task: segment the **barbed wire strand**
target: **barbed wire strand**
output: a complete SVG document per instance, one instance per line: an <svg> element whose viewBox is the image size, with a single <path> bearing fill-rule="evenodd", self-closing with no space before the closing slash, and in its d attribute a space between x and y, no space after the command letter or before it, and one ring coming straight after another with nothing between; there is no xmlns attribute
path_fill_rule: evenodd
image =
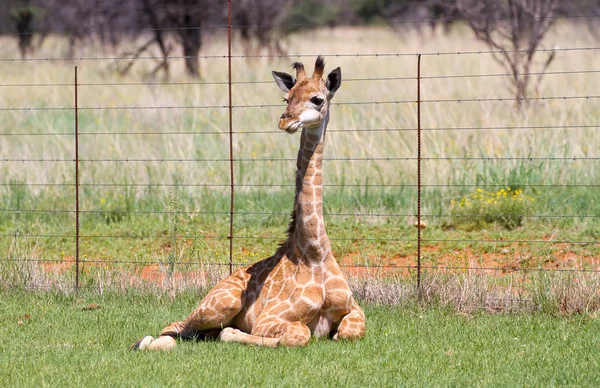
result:
<svg viewBox="0 0 600 388"><path fill-rule="evenodd" d="M437 52L409 53L363 53L309 54L305 53L295 54L269 54L247 55L232 55L231 59L258 58L289 58L316 57L320 55L324 57L341 58L357 58L361 57L368 58L415 57L419 55L426 56L458 56L513 53L522 53L524 54L536 52L573 52L596 51L600 50L600 47L580 47L562 48L556 47L554 48L528 49L500 50L481 50ZM0 62L25 62L48 61L69 61L67 62L109 60L113 61L120 60L154 60L177 59L225 59L229 57L225 54L220 55L199 55L195 56L187 55L161 56L157 55L130 57L125 56L71 57L17 58L0 58Z"/></svg>
<svg viewBox="0 0 600 388"><path fill-rule="evenodd" d="M163 82L116 82L94 83L82 83L77 86L174 86L197 85L221 85L225 86L229 83L225 81L216 81L212 82L208 81L187 82L165 81ZM491 73L487 74L472 74L425 76L421 78L422 80L447 79L481 78L496 77L514 77L513 73ZM591 74L600 73L600 70L575 70L572 71L525 72L519 73L518 76L533 75L560 75ZM67 83L36 83L26 84L21 83L17 84L0 84L0 87L71 87L74 85ZM344 82L385 81L408 80L415 80L417 77L373 77L369 78L352 78L344 79ZM272 80L264 81L232 81L232 85L243 85L272 84Z"/></svg>
<svg viewBox="0 0 600 388"><path fill-rule="evenodd" d="M422 131L456 131L479 130L488 130L492 131L501 130L551 129L571 129L600 128L600 124L596 125L588 125L530 126L505 126L483 127L451 127L423 128ZM229 135L229 133L224 131L178 131L176 132L80 132L78 136L99 136L122 135L149 135L169 136L172 135ZM373 132L417 131L417 128L369 128L363 129L350 128L346 129L328 129L328 133ZM42 133L18 133L0 133L0 136L75 136L74 132ZM281 130L269 130L267 131L233 131L233 134L238 135L275 134L281 133Z"/></svg>
<svg viewBox="0 0 600 388"><path fill-rule="evenodd" d="M549 214L506 214L499 212L497 213L493 212L485 215L433 214L422 214L421 217L434 218L484 218L492 216L499 217L518 218L571 218L600 218L600 215L585 215L567 214L563 215ZM196 215L223 215L230 214L230 211L154 211L131 210L131 211L110 210L95 209L93 210L80 210L79 213L85 214L129 215ZM415 213L348 213L324 212L323 216L346 217L416 217ZM31 213L54 214L68 214L75 213L77 210L57 209L0 209L1 213ZM290 212L233 211L233 215L250 216L269 216L284 215L288 216Z"/></svg>
<svg viewBox="0 0 600 388"><path fill-rule="evenodd" d="M268 158L249 158L225 159L220 158L198 159L111 159L79 159L79 162L92 163L179 163L228 162L232 161L240 163L243 162L295 162L296 158ZM527 161L599 161L600 157L582 157L575 156L571 157L424 157L420 158L422 161ZM340 161L357 162L380 161L417 161L419 158L415 157L333 157L331 158L323 158L324 161ZM38 162L42 163L59 162L73 162L75 159L23 159L3 158L0 162Z"/></svg>
<svg viewBox="0 0 600 388"><path fill-rule="evenodd" d="M229 184L171 184L163 183L159 184L155 183L80 183L80 186L93 187L172 187L180 188L195 187L229 187ZM422 184L421 186L425 188L453 188L492 187L497 188L515 186L516 183L507 183L501 184ZM351 184L345 183L343 184L323 184L323 187L356 187L393 188L410 188L417 187L417 184ZM518 183L516 186L520 188L531 187L540 187L548 189L555 188L591 188L600 187L600 184L580 184L576 183L570 184L526 184ZM50 187L75 186L75 183L30 183L8 182L0 182L0 186L19 187L25 186L40 187ZM236 184L235 187L254 188L296 187L294 184L272 183L274 184Z"/></svg>
<svg viewBox="0 0 600 388"><path fill-rule="evenodd" d="M600 245L600 241L596 240L575 241L571 240L545 240L501 239L497 240L475 239L422 239L422 243L433 243L437 242L456 243L481 243L496 244L503 243L562 244ZM80 239L103 239L112 238L135 239L165 239L188 240L192 239L205 240L227 240L231 237L225 236L182 235L122 235L116 234L114 235L81 235ZM362 241L374 241L378 242L382 241L399 242L416 242L415 238L366 237L350 237L346 238L340 237L330 237L330 241L351 241L355 242ZM0 237L9 238L31 237L42 238L75 238L75 235L49 234L0 234ZM262 240L283 241L286 237L260 236L232 236L233 239L246 240Z"/></svg>
<svg viewBox="0 0 600 388"><path fill-rule="evenodd" d="M600 95L587 95L585 96L560 96L538 97L523 97L519 98L513 97L485 98L445 99L439 99L421 100L421 103L459 103L482 102L507 102L530 101L581 100L594 100L600 98ZM96 107L78 107L80 111L84 110L91 111L108 111L113 110L117 111L136 110L166 110L212 109L216 110L221 109L230 109L229 105L200 105L198 106L118 106ZM345 106L352 105L379 105L402 104L416 104L416 100L393 100L391 101L366 101L344 102L331 103L331 105ZM0 108L0 111L7 111L16 112L21 111L26 112L49 111L73 111L74 107L11 107L7 108ZM251 108L255 109L274 108L274 107L283 108L286 106L282 104L254 104L250 105L234 105L230 107L233 109L247 109Z"/></svg>
<svg viewBox="0 0 600 388"><path fill-rule="evenodd" d="M554 268L550 269L541 267L523 267L507 265L500 267L481 267L449 265L422 265L421 268L427 270L450 270L473 271L490 271L513 272L519 271L526 272L565 272L588 273L600 273L600 269L578 268ZM88 264L150 266L161 266L166 268L171 265L180 266L229 266L229 262L199 261L183 261L167 262L163 261L115 260L87 259L81 259L83 265ZM339 263L340 268L388 269L417 269L417 264L353 264ZM25 262L42 264L53 264L57 263L65 265L74 264L74 260L69 258L67 259L63 258L59 259L30 259L1 258L0 262ZM233 266L248 266L255 263L233 261Z"/></svg>

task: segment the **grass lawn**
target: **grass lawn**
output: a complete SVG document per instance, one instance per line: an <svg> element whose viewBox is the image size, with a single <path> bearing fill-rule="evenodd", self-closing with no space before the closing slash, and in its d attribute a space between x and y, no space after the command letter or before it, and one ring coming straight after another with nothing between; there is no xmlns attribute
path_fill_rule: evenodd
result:
<svg viewBox="0 0 600 388"><path fill-rule="evenodd" d="M145 294L82 295L78 297L16 291L1 291L0 296L0 324L4 327L0 349L0 386L297 386L317 386L468 385L537 386L560 385L597 386L600 382L598 350L600 346L600 322L583 315L566 318L538 314L528 315L491 315L483 312L472 316L460 315L449 309L431 308L421 309L415 306L384 307L366 306L368 333L365 339L356 343L314 340L304 349L269 349L215 342L181 343L170 353L129 352L128 345L145 334L156 334L167 322L185 317L199 298L190 293L174 298ZM98 304L100 308L88 310L89 304Z"/></svg>

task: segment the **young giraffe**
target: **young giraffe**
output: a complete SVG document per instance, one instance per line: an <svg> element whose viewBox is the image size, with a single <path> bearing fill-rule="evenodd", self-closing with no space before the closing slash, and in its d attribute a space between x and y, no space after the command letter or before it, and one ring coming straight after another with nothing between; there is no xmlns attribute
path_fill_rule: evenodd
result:
<svg viewBox="0 0 600 388"><path fill-rule="evenodd" d="M287 239L273 256L245 268L241 268L217 284L184 321L171 323L160 334L160 338L145 337L133 345L134 349L153 349L170 348L176 344L172 338L217 337L222 341L246 343L274 347L279 346L306 346L312 333L315 337L329 336L334 339L361 339L365 333L365 315L353 298L346 279L332 254L330 242L325 229L322 208L322 162L326 128L329 120L330 101L341 84L341 71L339 67L334 70L323 81L324 61L320 56L316 60L314 74L308 78L302 63L293 63L297 79L286 73L272 72L278 86L286 94L284 98L288 105L279 122L279 128L290 133L302 130L297 162L295 203Z"/></svg>

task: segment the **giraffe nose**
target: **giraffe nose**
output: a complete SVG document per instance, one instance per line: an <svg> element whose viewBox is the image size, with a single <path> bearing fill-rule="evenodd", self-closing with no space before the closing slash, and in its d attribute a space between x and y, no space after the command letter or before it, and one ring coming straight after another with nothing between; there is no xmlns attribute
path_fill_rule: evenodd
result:
<svg viewBox="0 0 600 388"><path fill-rule="evenodd" d="M287 113L283 113L280 118L281 120L286 119L288 119L292 118L292 115L286 112Z"/></svg>

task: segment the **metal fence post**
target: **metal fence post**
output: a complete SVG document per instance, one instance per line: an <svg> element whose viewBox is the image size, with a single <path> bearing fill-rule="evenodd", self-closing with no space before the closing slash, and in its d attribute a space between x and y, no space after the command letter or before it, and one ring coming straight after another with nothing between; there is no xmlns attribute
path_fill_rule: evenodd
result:
<svg viewBox="0 0 600 388"><path fill-rule="evenodd" d="M75 211L76 225L76 230L75 272L76 270L75 279L75 290L77 294L79 290L79 265L80 233L80 222L79 218L80 214L79 203L79 155L78 122L78 69L75 65L74 72L74 110L75 132L75 203L76 207Z"/></svg>
<svg viewBox="0 0 600 388"><path fill-rule="evenodd" d="M417 59L417 289L419 300L421 297L421 232L422 227L421 218L421 92L420 88L421 76L421 54L418 54Z"/></svg>
<svg viewBox="0 0 600 388"><path fill-rule="evenodd" d="M233 270L233 260L232 256L233 248L233 228L234 206L234 173L233 144L232 109L232 82L231 59L232 32L231 17L231 0L228 0L228 95L229 127L229 151L230 173L230 219L228 241L229 239L229 273L232 274Z"/></svg>

